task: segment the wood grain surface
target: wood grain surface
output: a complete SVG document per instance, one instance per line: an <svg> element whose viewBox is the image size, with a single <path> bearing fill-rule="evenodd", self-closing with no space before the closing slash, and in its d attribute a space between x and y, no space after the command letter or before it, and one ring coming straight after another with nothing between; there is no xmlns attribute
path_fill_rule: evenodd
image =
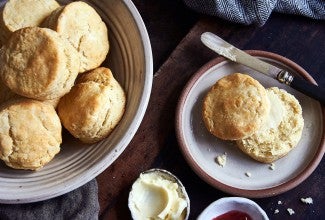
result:
<svg viewBox="0 0 325 220"><path fill-rule="evenodd" d="M153 50L155 72L151 97L147 111L138 131L129 145L119 158L97 178L99 189L99 199L101 207L100 219L131 219L127 204L128 194L132 184L141 172L151 168L162 168L170 171L180 179L186 188L191 200L191 210L190 219L195 219L204 208L214 201L222 197L231 196L212 187L199 178L191 169L182 156L176 139L174 126L176 105L182 89L191 76L204 64L217 56L202 45L199 39L202 32L209 31L217 34L239 48L263 50L277 53L290 59L297 63L313 76L320 86L325 87L325 78L324 74L325 64L325 27L323 21L318 21L296 16L274 14L263 27L249 26L234 24L219 19L196 14L186 9L180 1L164 1L155 4L148 1L139 1L134 1L147 26ZM285 193L270 198L254 199L266 212L271 219L325 219L324 201L325 181L325 166L323 160L311 176L297 187ZM311 205L304 204L300 201L301 197L312 197L315 202ZM286 208L292 208L296 213L292 217L287 213ZM274 209L279 209L280 213L274 214ZM278 200L284 203L279 205ZM183 10L178 15L179 10Z"/></svg>

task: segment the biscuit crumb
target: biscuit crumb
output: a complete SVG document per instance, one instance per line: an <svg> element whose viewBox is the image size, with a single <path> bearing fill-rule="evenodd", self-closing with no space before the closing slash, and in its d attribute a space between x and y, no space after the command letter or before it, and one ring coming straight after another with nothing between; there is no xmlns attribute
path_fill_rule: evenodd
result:
<svg viewBox="0 0 325 220"><path fill-rule="evenodd" d="M300 199L303 203L308 204L313 204L313 199L310 197L306 198L302 198Z"/></svg>
<svg viewBox="0 0 325 220"><path fill-rule="evenodd" d="M247 177L251 177L251 173L250 172L246 172L245 174Z"/></svg>
<svg viewBox="0 0 325 220"><path fill-rule="evenodd" d="M216 158L216 162L217 162L219 166L224 167L226 165L227 155L225 152L223 155L218 155Z"/></svg>
<svg viewBox="0 0 325 220"><path fill-rule="evenodd" d="M295 214L294 210L290 208L287 208L287 210L289 214L290 215L291 215Z"/></svg>
<svg viewBox="0 0 325 220"><path fill-rule="evenodd" d="M269 166L270 171L271 170L275 170L275 164L273 163L272 162Z"/></svg>
<svg viewBox="0 0 325 220"><path fill-rule="evenodd" d="M274 211L274 214L278 214L279 212L278 208L277 210L276 208Z"/></svg>
<svg viewBox="0 0 325 220"><path fill-rule="evenodd" d="M280 199L278 202L278 205L282 204L282 201Z"/></svg>

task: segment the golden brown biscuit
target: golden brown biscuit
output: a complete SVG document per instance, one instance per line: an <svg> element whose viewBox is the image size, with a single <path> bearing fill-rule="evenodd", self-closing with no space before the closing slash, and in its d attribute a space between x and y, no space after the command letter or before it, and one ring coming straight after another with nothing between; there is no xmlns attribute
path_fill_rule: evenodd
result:
<svg viewBox="0 0 325 220"><path fill-rule="evenodd" d="M271 101L271 113L267 123L266 123L254 134L242 140L238 140L237 143L238 147L245 153L256 160L265 163L270 163L288 154L297 144L301 138L304 122L302 115L302 109L297 99L292 95L281 89L274 87L266 89Z"/></svg>
<svg viewBox="0 0 325 220"><path fill-rule="evenodd" d="M60 6L55 0L8 0L3 8L0 12L0 41L4 44L9 38L13 32L22 28L26 27L30 27L39 26L46 17L50 15L52 11L53 11Z"/></svg>
<svg viewBox="0 0 325 220"><path fill-rule="evenodd" d="M100 65L105 59L109 49L109 45L107 27L98 14L91 6L84 2L76 1L57 9L46 19L42 25L57 31L60 35L68 39L72 45L76 48L79 53L81 63L79 72L84 72L100 66Z"/></svg>
<svg viewBox="0 0 325 220"><path fill-rule="evenodd" d="M75 137L86 143L94 143L101 140L109 135L116 126L124 113L126 100L124 91L117 81L114 78L111 72L108 68L100 67L89 72L82 74L75 85L68 94L61 98L58 107L58 113L64 127Z"/></svg>
<svg viewBox="0 0 325 220"><path fill-rule="evenodd" d="M14 93L5 85L4 85L2 81L0 79L0 105L1 105L7 101L16 97L18 97L18 95Z"/></svg>
<svg viewBox="0 0 325 220"><path fill-rule="evenodd" d="M13 33L9 41L4 45L0 51L0 75L4 84L10 88L14 92L22 96L40 100L54 99L62 96L70 90L78 74L79 64L79 59L76 51L67 40L60 37L55 31L46 28L32 27L27 27L19 30Z"/></svg>
<svg viewBox="0 0 325 220"><path fill-rule="evenodd" d="M247 75L238 73L235 73L224 77L216 82L206 95L203 102L203 109L202 114L205 125L209 132L221 139L228 140L235 140L244 138L249 136L258 130L261 125L265 120L270 110L270 105L264 88L258 81Z"/></svg>
<svg viewBox="0 0 325 220"><path fill-rule="evenodd" d="M36 170L42 167L50 161L60 150L60 145L62 141L61 133L62 127L58 115L52 106L43 103L39 101L24 98L10 102L0 109L0 158L9 166L16 169L25 169Z"/></svg>
<svg viewBox="0 0 325 220"><path fill-rule="evenodd" d="M0 81L0 105L1 105L11 100L23 98L23 97L18 95L14 93L6 86ZM59 102L60 98L56 98L54 99L48 100L44 100L43 102L51 105L55 108L56 108Z"/></svg>
<svg viewBox="0 0 325 220"><path fill-rule="evenodd" d="M41 101L47 104L51 105L56 109L60 100L60 98L57 98L48 100Z"/></svg>

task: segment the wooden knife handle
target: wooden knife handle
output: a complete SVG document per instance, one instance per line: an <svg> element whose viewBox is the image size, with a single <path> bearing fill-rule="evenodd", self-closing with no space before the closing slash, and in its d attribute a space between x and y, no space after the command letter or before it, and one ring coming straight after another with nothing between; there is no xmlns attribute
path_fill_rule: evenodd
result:
<svg viewBox="0 0 325 220"><path fill-rule="evenodd" d="M317 100L323 105L325 104L325 89L316 85L312 84L309 82L303 79L296 77L294 77L289 85L293 88Z"/></svg>

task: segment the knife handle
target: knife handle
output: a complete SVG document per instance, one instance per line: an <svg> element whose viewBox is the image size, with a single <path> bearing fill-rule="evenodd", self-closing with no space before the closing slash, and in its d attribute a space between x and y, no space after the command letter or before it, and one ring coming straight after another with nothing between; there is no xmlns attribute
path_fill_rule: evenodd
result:
<svg viewBox="0 0 325 220"><path fill-rule="evenodd" d="M297 77L294 77L289 85L293 88L317 100L323 105L325 105L325 89L316 85L312 84L305 80Z"/></svg>
<svg viewBox="0 0 325 220"><path fill-rule="evenodd" d="M282 70L278 73L277 77L278 81L282 83L286 84L312 98L319 101L322 105L325 105L325 89L302 79L300 78L295 77L290 73L288 71Z"/></svg>

